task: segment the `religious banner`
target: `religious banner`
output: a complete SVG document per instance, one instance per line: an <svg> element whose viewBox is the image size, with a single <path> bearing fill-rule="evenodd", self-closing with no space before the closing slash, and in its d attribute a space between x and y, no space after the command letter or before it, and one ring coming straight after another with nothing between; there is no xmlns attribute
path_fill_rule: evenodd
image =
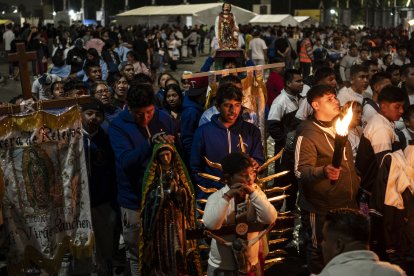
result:
<svg viewBox="0 0 414 276"><path fill-rule="evenodd" d="M256 71L256 75L254 75L253 67L252 69L247 71L247 78L242 79L243 99L242 105L246 108L251 112L256 115L252 123L254 123L260 130L261 134L261 138L263 146L266 147L266 130L265 105L267 96L267 92L266 87L264 83L263 76L263 71Z"/></svg>
<svg viewBox="0 0 414 276"><path fill-rule="evenodd" d="M0 119L0 190L4 189L4 195L2 199L7 251L8 266L10 275L20 275L24 273L35 265L50 274L54 274L58 272L64 254L70 252L75 260L83 260L92 257L94 242L90 210L89 191L82 136L80 111L76 106L61 115L54 115L41 111L25 115L9 115Z"/></svg>

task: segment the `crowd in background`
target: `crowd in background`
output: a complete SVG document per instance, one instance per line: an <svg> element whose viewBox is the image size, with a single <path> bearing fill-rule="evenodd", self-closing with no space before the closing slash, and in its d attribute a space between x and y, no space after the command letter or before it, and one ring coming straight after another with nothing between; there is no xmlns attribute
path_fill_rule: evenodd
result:
<svg viewBox="0 0 414 276"><path fill-rule="evenodd" d="M386 29L365 28L354 30L344 27L266 27L240 25L239 46L246 51L246 65L284 62L286 66L272 69L266 80L267 92L266 110L268 135L276 141L275 151L285 148L285 160L275 167L280 170L288 169L292 172L287 178L292 184L285 208L302 215L303 234L301 243L306 245L309 268L312 273L320 273L324 265L321 254L322 228L328 211L340 207L359 209L366 215L371 215L373 195L380 193L372 188L371 180L381 171L382 159L388 153L408 147L414 138L414 37L401 27ZM244 109L240 104L238 112L230 111L223 105L229 101L241 102L239 95L241 84L239 76L229 76L221 78L215 105L205 107L208 81L195 79L196 88L186 79L176 79L167 72L177 70L177 64L185 71L185 64L179 64L184 60L193 58L205 53L210 54L206 62L212 62L217 45L214 36L214 28L206 26L181 27L164 25L155 27L133 26L90 27L84 26L57 27L47 26L31 26L26 24L22 27L9 25L4 26L3 35L6 52L16 52L16 42L25 42L27 50L36 51L38 60L32 62L33 83L32 92L35 100L56 99L90 94L99 102L82 109L85 134L87 153L100 148L109 157L103 166L94 167L89 179L93 209L107 203L114 211L113 227L130 234L124 238L128 248L128 259L134 261L133 244L136 238L128 227L121 226L121 217L137 215L127 211L139 208L128 201L138 199L125 195L136 191L125 187L133 179L139 183L148 160L148 152L140 151L140 145L152 139L155 129L162 130L154 120L170 127L178 148L192 177L198 180L197 173L209 170L202 157L207 156L212 161L219 162L226 150L217 150L217 136L227 130L228 140L232 139L233 132L246 137L250 156L259 164L265 161L258 128L242 116ZM301 183L319 183L320 179L329 180L338 179L339 172L330 167L330 163L322 164L319 171L312 172L306 180L301 150L305 143L298 145L297 139L308 134L297 125L321 112L316 102L325 97L340 107L351 108L355 110L348 137L352 153L345 162L351 167L341 169L351 176L346 181L355 181L350 200L342 204L339 199L344 191L332 189L321 191L318 185L307 185L301 188ZM383 212L378 216L387 222L387 227L373 238L375 252L383 259L397 264L408 271L414 254L412 193L404 195L405 210L398 212L376 205ZM135 121L128 116L138 116L135 120L144 139L130 138L137 155L143 154L138 161L123 151L121 128L128 132L128 120ZM379 137L372 134L377 126L372 121L379 114L385 118L385 123L392 133ZM377 162L374 169L366 167L372 161L360 158L368 156L359 145L365 142L371 145L372 158ZM17 80L19 76L17 65L10 62L8 78ZM334 116L315 122L329 134L330 122ZM399 105L393 116L383 110L386 103ZM154 93L154 101L139 99L139 93ZM203 127L200 120L207 111L212 113ZM141 161L139 165L142 170L130 171L129 165ZM385 226L375 215L371 224ZM112 255L105 259L107 269ZM118 193L105 192L117 187ZM198 190L197 197L204 198L204 194ZM120 167L126 170L120 179ZM242 66L233 60L233 67ZM18 95L12 102L21 100ZM223 125L224 119L232 122ZM131 263L131 271L137 268ZM101 214L108 209L96 211ZM136 96L132 97L131 86ZM97 157L92 154L86 158ZM154 109L143 109L150 106Z"/></svg>

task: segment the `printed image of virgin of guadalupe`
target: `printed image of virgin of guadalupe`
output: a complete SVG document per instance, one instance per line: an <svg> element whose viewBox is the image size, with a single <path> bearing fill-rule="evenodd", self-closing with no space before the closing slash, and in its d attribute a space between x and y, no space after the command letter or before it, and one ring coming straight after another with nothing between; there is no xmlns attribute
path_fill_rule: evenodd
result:
<svg viewBox="0 0 414 276"><path fill-rule="evenodd" d="M196 227L195 216L195 196L193 187L184 165L175 147L170 144L159 144L154 147L153 154L145 174L143 183L142 206L141 219L142 217L140 256L142 275L201 275L201 269L195 240L186 240L185 229Z"/></svg>
<svg viewBox="0 0 414 276"><path fill-rule="evenodd" d="M32 146L24 149L23 151L22 164L21 164L23 175L26 198L28 207L26 210L35 214L43 213L47 211L50 206L57 207L62 204L62 193L61 189L56 181L55 172L53 163L45 150L37 146Z"/></svg>

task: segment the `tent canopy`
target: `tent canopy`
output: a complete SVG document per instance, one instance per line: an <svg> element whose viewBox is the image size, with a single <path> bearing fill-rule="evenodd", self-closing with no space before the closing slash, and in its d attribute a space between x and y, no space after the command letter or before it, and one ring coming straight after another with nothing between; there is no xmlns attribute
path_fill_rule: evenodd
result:
<svg viewBox="0 0 414 276"><path fill-rule="evenodd" d="M131 10L118 14L119 17L126 16L145 16L168 15L196 15L200 12L209 9L219 7L221 10L222 3L212 3L210 4L197 4L181 5L159 6L146 6L139 8Z"/></svg>
<svg viewBox="0 0 414 276"><path fill-rule="evenodd" d="M292 26L296 26L299 24L298 23L291 15L287 14L272 14L268 15L256 15L249 23L253 24L266 25L279 25L286 26L290 25Z"/></svg>
<svg viewBox="0 0 414 276"><path fill-rule="evenodd" d="M294 16L294 19L297 21L299 22L297 23L301 23L311 18L309 17L311 16Z"/></svg>
<svg viewBox="0 0 414 276"><path fill-rule="evenodd" d="M0 25L6 25L12 23L10 24L14 24L14 22L8 19L0 19Z"/></svg>
<svg viewBox="0 0 414 276"><path fill-rule="evenodd" d="M222 9L222 3L211 3L207 4L189 4L177 5L155 6L146 6L121 13L116 16L117 22L122 25L146 24L150 26L167 23L168 24L184 24L188 25L199 24L214 25L215 19ZM234 5L233 4L231 12L235 15L237 23L246 24L257 14Z"/></svg>

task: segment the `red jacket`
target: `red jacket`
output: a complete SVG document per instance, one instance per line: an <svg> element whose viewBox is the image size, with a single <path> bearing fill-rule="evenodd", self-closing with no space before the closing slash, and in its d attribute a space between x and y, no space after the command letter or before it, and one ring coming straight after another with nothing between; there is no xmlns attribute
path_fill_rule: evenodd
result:
<svg viewBox="0 0 414 276"><path fill-rule="evenodd" d="M284 87L284 81L281 75L276 72L271 72L268 79L266 83L267 93L267 97L266 106L270 108L271 105L273 101L281 92L281 91Z"/></svg>

